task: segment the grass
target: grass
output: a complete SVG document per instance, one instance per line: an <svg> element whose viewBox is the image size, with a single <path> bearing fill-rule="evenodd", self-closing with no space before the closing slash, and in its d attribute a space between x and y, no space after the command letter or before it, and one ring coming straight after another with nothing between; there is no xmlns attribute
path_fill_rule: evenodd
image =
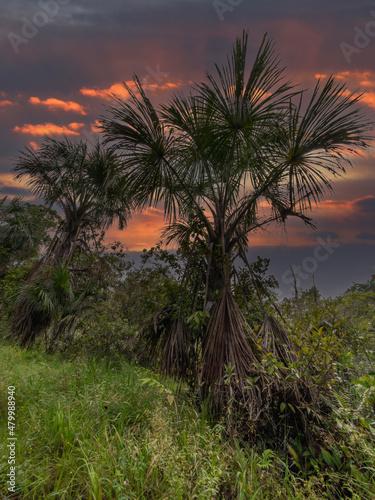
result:
<svg viewBox="0 0 375 500"><path fill-rule="evenodd" d="M36 350L28 351L3 344L0 348L0 491L4 498L31 499L116 499L120 500L141 499L237 499L242 500L293 499L297 500L325 498L323 480L318 474L308 480L291 473L287 463L270 450L251 449L225 439L222 425L211 425L204 412L197 413L184 394L176 395L174 385L139 367L125 362L112 367L108 362L78 358L74 360L43 354ZM12 496L7 492L6 475L9 471L7 443L7 388L10 384L16 387L17 494ZM366 485L361 485L360 494L353 492L352 499L372 498Z"/></svg>

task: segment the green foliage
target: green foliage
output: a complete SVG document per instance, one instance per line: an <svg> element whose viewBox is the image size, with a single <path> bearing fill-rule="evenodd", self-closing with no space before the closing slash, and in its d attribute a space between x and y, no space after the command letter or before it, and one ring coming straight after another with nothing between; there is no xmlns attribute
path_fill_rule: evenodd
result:
<svg viewBox="0 0 375 500"><path fill-rule="evenodd" d="M272 275L267 275L270 259L264 259L258 256L256 261L249 264L249 268L243 267L236 270L232 283L232 289L233 295L237 303L241 308L250 324L255 326L263 323L265 308L270 307L277 302L277 297L275 292L278 286L276 278Z"/></svg>
<svg viewBox="0 0 375 500"><path fill-rule="evenodd" d="M299 360L298 368L301 373L306 374L311 377L317 384L330 385L335 383L339 374L339 363L344 353L344 348L338 336L338 331L339 323L332 325L327 323L319 327L314 327L307 331L291 337L294 340Z"/></svg>
<svg viewBox="0 0 375 500"><path fill-rule="evenodd" d="M129 267L122 282L117 289L115 300L118 301L122 317L127 320L131 324L137 327L141 327L165 306L176 303L182 297L182 289L178 279L182 272L182 267L179 256L164 250L158 246L148 251L144 250L141 259L141 265L139 268Z"/></svg>
<svg viewBox="0 0 375 500"><path fill-rule="evenodd" d="M62 263L55 267L47 266L42 268L32 281L27 281L21 284L18 289L8 298L13 304L11 322L13 331L17 333L22 346L30 346L42 332L45 337L46 349L52 350L57 340L65 332L71 330L78 317L88 306L87 299L92 296L93 288L89 286L77 293L73 289L72 276L66 265Z"/></svg>
<svg viewBox="0 0 375 500"><path fill-rule="evenodd" d="M343 377L351 377L354 373L358 376L369 371L374 367L375 357L374 347L375 343L375 280L371 279L367 283L355 284L342 294L334 298L322 298L316 289L300 291L298 299L284 299L281 305L281 310L292 330L296 341L302 343L313 335L317 336L319 331L324 341L331 337L331 348L334 353L326 352L327 362L331 356L331 362L337 363L337 368ZM323 335L328 332L326 328L334 330L334 337ZM318 342L318 350L325 348Z"/></svg>
<svg viewBox="0 0 375 500"><path fill-rule="evenodd" d="M60 220L60 218L55 211L40 205L35 205L24 202L18 197L8 201L5 197L0 200L0 279L4 278L8 270L10 270L21 262L33 258L37 257L39 251L42 246L47 245L50 240L50 231L54 229Z"/></svg>
<svg viewBox="0 0 375 500"><path fill-rule="evenodd" d="M241 499L271 500L372 499L375 494L375 476L373 468L375 452L371 430L358 423L337 403L334 407L334 417L341 426L340 434L332 435L330 424L326 422L325 445L305 451L298 440L291 442L288 453L268 448L259 438L256 446L250 446L242 441L227 441L224 422L213 424L204 412L198 415L183 392L178 393L174 384L150 372L123 362L114 366L110 363L78 357L69 361L56 354L47 356L35 351L25 351L3 344L0 348L0 392L5 395L10 384L15 386L17 420L16 433L18 439L17 458L17 492L20 499L58 498L65 499L127 499L152 498L156 500L192 499L211 500ZM1 454L5 456L8 431L6 425L6 401L4 397L0 402L0 438ZM8 469L6 459L0 462L0 492L5 491Z"/></svg>
<svg viewBox="0 0 375 500"><path fill-rule="evenodd" d="M86 355L109 359L114 364L124 359L133 359L137 353L136 348L135 341L138 330L125 320L121 318L119 313L110 308L108 301L103 300L100 305L97 303L95 308L91 309L90 314L85 316L76 326L69 337L64 339L59 349L65 351L70 355Z"/></svg>

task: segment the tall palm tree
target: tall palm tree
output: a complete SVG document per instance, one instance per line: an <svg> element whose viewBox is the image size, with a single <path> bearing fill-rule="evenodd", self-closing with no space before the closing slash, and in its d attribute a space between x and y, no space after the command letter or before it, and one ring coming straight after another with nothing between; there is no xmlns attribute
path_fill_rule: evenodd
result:
<svg viewBox="0 0 375 500"><path fill-rule="evenodd" d="M29 273L28 280L29 286L51 266L55 268L69 263L75 249L80 242L87 244L87 235L94 235L107 228L117 219L120 228L123 228L130 213L130 204L117 157L112 148L106 148L98 143L90 150L84 141L74 143L66 139L60 141L48 137L38 151L28 148L19 157L15 169L18 179L26 177L28 186L32 193L43 198L47 206L56 206L64 215L44 255ZM25 292L14 302L12 322L14 333L20 337L23 345L30 344L35 338L35 334L43 325L39 325L43 307L35 306L35 300ZM23 290L34 289L31 285ZM28 321L24 320L24 315L28 315ZM50 321L50 314L45 317Z"/></svg>
<svg viewBox="0 0 375 500"><path fill-rule="evenodd" d="M207 303L212 305L210 322L204 338L201 374L208 386L221 385L227 365L235 365L240 379L244 381L254 361L254 354L243 326L243 318L228 290L235 256L247 247L250 234L274 222L284 223L288 217L299 217L307 224L313 224L306 212L332 189L331 180L344 172L345 163L350 163L350 156L367 146L367 135L370 125L356 104L359 99L331 76L324 85L318 81L310 97L286 80L272 41L265 36L251 69L247 71L247 51L248 37L245 33L237 41L227 62L223 66L216 65L216 75L207 72L207 81L195 83L189 95L174 94L168 104L155 109L146 95L139 80L135 77L135 92L125 84L130 97L126 102L117 97L109 108L110 115L101 121L108 143L115 145L121 157L124 178L139 207L162 204L170 224L165 233L171 239L197 238L206 249L207 267ZM195 220L195 229L188 223Z"/></svg>

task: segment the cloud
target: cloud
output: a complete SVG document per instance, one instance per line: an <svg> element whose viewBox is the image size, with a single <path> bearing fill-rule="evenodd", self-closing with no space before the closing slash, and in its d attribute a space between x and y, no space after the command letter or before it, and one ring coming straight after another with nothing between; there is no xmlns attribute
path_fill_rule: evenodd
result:
<svg viewBox="0 0 375 500"><path fill-rule="evenodd" d="M345 71L336 74L335 77L338 79L343 80L352 86L355 86L356 90L362 87L362 90L354 92L354 97L358 96L364 92L360 100L364 104L372 108L375 108L375 73L368 71ZM343 94L347 96L351 94L350 90L346 90Z"/></svg>
<svg viewBox="0 0 375 500"><path fill-rule="evenodd" d="M30 147L36 151L41 148L39 146L35 141L30 141L29 144Z"/></svg>
<svg viewBox="0 0 375 500"><path fill-rule="evenodd" d="M125 87L123 83L118 82L107 88L102 89L96 88L88 88L84 87L79 90L82 95L93 97L98 97L104 99L111 99L112 95L114 95L120 98L126 99L129 97L129 93ZM146 76L143 80L143 87L147 90L155 91L159 90L174 89L179 87L183 84L180 82L148 83L149 77ZM130 80L125 82L132 92L136 90L134 81Z"/></svg>
<svg viewBox="0 0 375 500"><path fill-rule="evenodd" d="M337 233L328 231L319 231L317 232L315 231L311 233L311 238L315 240L316 238L320 238L324 239L328 238L335 239L339 239L339 235Z"/></svg>
<svg viewBox="0 0 375 500"><path fill-rule="evenodd" d="M160 231L165 223L163 211L157 208L150 207L139 213L135 213L124 230L120 231L113 226L106 234L106 241L121 240L130 249L136 251L141 251L145 248L149 248L155 246L156 242L160 240Z"/></svg>
<svg viewBox="0 0 375 500"><path fill-rule="evenodd" d="M28 102L34 105L39 105L46 106L49 110L53 111L58 110L71 111L76 112L82 115L86 115L87 114L82 105L76 102L70 101L65 101L53 98L49 98L45 100L42 100L37 97L30 97Z"/></svg>
<svg viewBox="0 0 375 500"><path fill-rule="evenodd" d="M12 101L6 100L1 100L0 103L0 107L10 106L14 104L15 103L10 102Z"/></svg>
<svg viewBox="0 0 375 500"><path fill-rule="evenodd" d="M27 184L27 180L23 179L20 181L15 179L13 173L0 173L0 195L13 197L16 196L20 196L29 198L33 196L28 189Z"/></svg>
<svg viewBox="0 0 375 500"><path fill-rule="evenodd" d="M10 195L11 196L21 197L26 196L30 196L30 192L28 189L19 187L11 186L7 186L0 183L0 185L1 195L5 195L6 196Z"/></svg>
<svg viewBox="0 0 375 500"><path fill-rule="evenodd" d="M48 122L47 123L34 125L30 124L25 124L22 126L16 126L12 129L14 132L36 136L52 135L79 135L78 131L86 125L83 123L79 123L73 122L66 126L61 126Z"/></svg>
<svg viewBox="0 0 375 500"><path fill-rule="evenodd" d="M90 125L91 130L96 133L101 133L102 131L100 127L101 127L101 122L99 120L95 120L95 122Z"/></svg>
<svg viewBox="0 0 375 500"><path fill-rule="evenodd" d="M375 92L371 92L367 91L361 95L361 92L355 92L353 95L354 98L361 96L360 98L360 102L367 105L372 108L375 108ZM348 96L352 94L349 90L345 90L343 94L344 96Z"/></svg>
<svg viewBox="0 0 375 500"><path fill-rule="evenodd" d="M363 87L375 87L375 73L368 71L358 72L360 71L346 71L335 74L336 78L341 79L347 81L353 81L357 84Z"/></svg>
<svg viewBox="0 0 375 500"><path fill-rule="evenodd" d="M375 234L370 233L366 232L362 232L362 233L356 235L356 238L362 240L366 240L375 241Z"/></svg>
<svg viewBox="0 0 375 500"><path fill-rule="evenodd" d="M116 83L109 87L105 89L85 88L80 89L80 93L83 95L93 97L97 97L106 99L110 99L113 93L119 97L126 98L130 97L128 92L122 83ZM132 91L135 87L133 81L128 81L124 83L126 83Z"/></svg>
<svg viewBox="0 0 375 500"><path fill-rule="evenodd" d="M355 207L359 207L360 210L366 214L375 213L375 196L367 196L367 197L357 200L353 203Z"/></svg>

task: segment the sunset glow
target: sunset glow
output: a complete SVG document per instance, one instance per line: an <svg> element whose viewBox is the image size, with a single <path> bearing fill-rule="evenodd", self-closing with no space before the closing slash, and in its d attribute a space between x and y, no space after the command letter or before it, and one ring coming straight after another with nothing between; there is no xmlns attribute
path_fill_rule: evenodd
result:
<svg viewBox="0 0 375 500"><path fill-rule="evenodd" d="M280 3L272 2L273 10L246 1L226 11L221 19L211 2L174 2L167 0L158 6L147 2L101 2L94 0L89 7L83 2L80 15L73 3L61 7L61 12L15 53L10 42L4 39L2 50L2 76L0 91L0 124L3 138L0 165L0 188L10 196L15 196L18 188L23 196L25 187L13 182L11 171L15 155L26 145L37 151L46 135L93 141L100 137L100 120L114 95L124 100L130 98L123 82L134 92L133 74L137 74L154 104L168 102L174 92L188 92L192 82L205 80L205 69L214 70L213 62L223 62L235 38L244 28L249 30L249 64L253 60L263 34L267 32L273 37L283 65L287 67L285 74L305 89L313 88L318 78L323 83L333 74L339 83L347 83L348 92L363 93L362 102L363 110L370 118L375 115L375 74L372 63L375 55L375 40L359 51L351 53L352 63L348 64L340 45L341 41L353 44L353 27L365 25L369 18L368 8L355 4L344 12L336 1L323 17L295 0L282 8ZM362 158L349 154L355 166L333 184L336 195L327 194L328 199L313 211L319 231L335 231L345 242L359 242L358 234L375 234L373 200L375 189L375 149L371 147L362 153ZM120 232L114 227L108 231L107 239L120 239L129 249L136 250L152 246L158 241L164 220L162 208L135 214L125 230ZM276 228L271 237L267 232L259 232L252 237L252 245L272 245L287 244L293 246L312 244L311 230L296 221L287 220L287 235ZM22 27L21 17L34 15L32 2L21 1L19 10L13 9L11 0L5 0L8 29L17 34ZM90 31L90 26L95 26L95 37Z"/></svg>

